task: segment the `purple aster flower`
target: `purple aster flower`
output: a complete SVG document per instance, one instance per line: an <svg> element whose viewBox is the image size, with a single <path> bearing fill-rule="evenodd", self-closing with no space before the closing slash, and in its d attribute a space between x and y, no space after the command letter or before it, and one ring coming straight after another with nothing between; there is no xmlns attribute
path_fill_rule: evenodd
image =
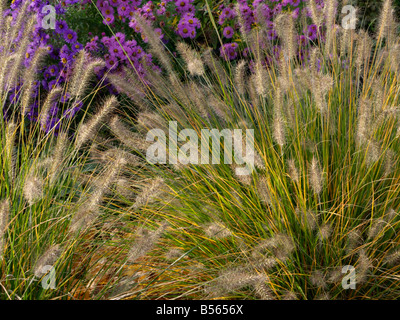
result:
<svg viewBox="0 0 400 320"><path fill-rule="evenodd" d="M270 40L275 40L277 37L276 31L272 29L268 31L267 34L267 39Z"/></svg>
<svg viewBox="0 0 400 320"><path fill-rule="evenodd" d="M112 55L106 55L105 58L107 68L111 69L115 69L118 65L118 61L116 57Z"/></svg>
<svg viewBox="0 0 400 320"><path fill-rule="evenodd" d="M74 31L70 29L66 29L63 35L66 42L71 44L76 42L77 38L77 33Z"/></svg>
<svg viewBox="0 0 400 320"><path fill-rule="evenodd" d="M66 93L61 96L60 99L61 103L65 103L69 100L71 96L70 94L66 92Z"/></svg>
<svg viewBox="0 0 400 320"><path fill-rule="evenodd" d="M75 102L72 107L67 109L63 114L63 118L64 117L68 119L74 117L75 114L82 108L83 104L81 101L77 101L79 102Z"/></svg>
<svg viewBox="0 0 400 320"><path fill-rule="evenodd" d="M234 31L232 27L228 26L224 28L223 33L224 37L228 39L232 38L234 33Z"/></svg>
<svg viewBox="0 0 400 320"><path fill-rule="evenodd" d="M77 42L75 43L71 46L73 52L78 52L82 50L83 48L82 44L81 44Z"/></svg>
<svg viewBox="0 0 400 320"><path fill-rule="evenodd" d="M58 21L57 21L55 25L55 31L59 34L63 34L68 28L68 26L66 22L62 20Z"/></svg>
<svg viewBox="0 0 400 320"><path fill-rule="evenodd" d="M236 48L237 50L238 44L236 43L226 43L228 44L224 44L220 49L220 56L225 58L225 60L233 60L237 57L237 53Z"/></svg>
<svg viewBox="0 0 400 320"><path fill-rule="evenodd" d="M120 43L124 43L125 41L125 34L120 32L118 32L115 34L115 38L113 38L117 40L117 44L119 41Z"/></svg>
<svg viewBox="0 0 400 320"><path fill-rule="evenodd" d="M178 26L177 31L179 35L183 38L186 38L191 37L192 30L193 31L195 31L193 26L185 22L181 23L179 23Z"/></svg>
<svg viewBox="0 0 400 320"><path fill-rule="evenodd" d="M113 23L115 19L114 16L115 15L108 15L107 17L106 15L103 21L104 24L109 25Z"/></svg>
<svg viewBox="0 0 400 320"><path fill-rule="evenodd" d="M118 7L120 5L120 1L118 0L109 0L109 4L114 7Z"/></svg>
<svg viewBox="0 0 400 320"><path fill-rule="evenodd" d="M118 14L123 17L125 17L129 15L129 7L127 5L123 4L121 5L117 8L117 10Z"/></svg>
<svg viewBox="0 0 400 320"><path fill-rule="evenodd" d="M101 12L105 17L113 15L111 16L113 16L115 11L114 10L112 7L107 5L108 6L104 6L101 10Z"/></svg>
<svg viewBox="0 0 400 320"><path fill-rule="evenodd" d="M290 4L295 7L299 6L299 5L301 1L299 0L290 0Z"/></svg>
<svg viewBox="0 0 400 320"><path fill-rule="evenodd" d="M179 13L183 13L188 11L187 10L189 6L189 0L177 0L175 3L176 7L176 11Z"/></svg>
<svg viewBox="0 0 400 320"><path fill-rule="evenodd" d="M53 65L49 66L46 70L45 74L47 73L52 77L56 76L57 73L58 75L59 70L57 65Z"/></svg>

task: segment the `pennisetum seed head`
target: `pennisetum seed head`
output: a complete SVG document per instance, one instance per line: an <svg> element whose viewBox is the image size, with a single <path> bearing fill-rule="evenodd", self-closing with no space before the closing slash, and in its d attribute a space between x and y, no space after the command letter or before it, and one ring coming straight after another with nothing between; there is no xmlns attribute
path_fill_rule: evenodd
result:
<svg viewBox="0 0 400 320"><path fill-rule="evenodd" d="M346 249L347 254L350 254L354 251L362 244L363 240L362 236L359 230L353 230L348 234L347 238L347 242Z"/></svg>
<svg viewBox="0 0 400 320"><path fill-rule="evenodd" d="M369 275L370 271L373 267L373 265L370 259L364 249L359 250L359 258L357 262L356 269L357 270L356 275L356 281L359 285L365 282Z"/></svg>
<svg viewBox="0 0 400 320"><path fill-rule="evenodd" d="M10 204L7 198L6 200L4 200L0 201L0 260L2 259L5 242L5 234L9 223L10 217Z"/></svg>
<svg viewBox="0 0 400 320"><path fill-rule="evenodd" d="M43 104L42 109L39 116L40 123L43 129L46 129L49 115L50 111L56 100L62 94L63 90L60 86L56 86L49 92Z"/></svg>
<svg viewBox="0 0 400 320"><path fill-rule="evenodd" d="M268 285L262 280L258 281L254 284L254 286L255 292L257 297L262 300L274 300L273 292L272 291Z"/></svg>
<svg viewBox="0 0 400 320"><path fill-rule="evenodd" d="M393 20L393 9L392 0L385 0L383 4L379 18L378 34L378 38L382 40L384 38L388 36L390 25Z"/></svg>
<svg viewBox="0 0 400 320"><path fill-rule="evenodd" d="M30 206L34 204L43 197L43 180L41 177L31 174L29 174L26 179L25 184L24 182L23 193L25 198Z"/></svg>
<svg viewBox="0 0 400 320"><path fill-rule="evenodd" d="M73 72L73 81L69 90L72 97L74 97L77 101L82 98L96 69L96 68L100 68L105 66L105 62L99 59L95 59L90 62L85 67L86 56L84 50L81 50L79 60Z"/></svg>
<svg viewBox="0 0 400 320"><path fill-rule="evenodd" d="M78 150L81 147L90 139L95 135L98 129L101 125L105 119L113 110L118 104L118 100L115 96L111 96L105 101L103 105L96 114L92 116L90 120L80 126L77 133L75 141L75 145Z"/></svg>
<svg viewBox="0 0 400 320"><path fill-rule="evenodd" d="M298 300L298 298L296 294L297 293L295 293L291 291L286 291L283 295L281 299L284 300Z"/></svg>
<svg viewBox="0 0 400 320"><path fill-rule="evenodd" d="M368 234L368 239L375 239L379 236L382 236L381 232L384 230L387 225L387 223L384 219L380 218L376 218L378 219L374 219L371 221L371 225Z"/></svg>
<svg viewBox="0 0 400 320"><path fill-rule="evenodd" d="M134 150L138 150L145 151L148 147L151 144L145 140L143 136L136 132L132 132L122 120L117 116L112 116L110 123L110 127L113 134L123 143L127 146Z"/></svg>
<svg viewBox="0 0 400 320"><path fill-rule="evenodd" d="M173 69L169 58L165 51L164 46L157 34L152 28L150 20L146 20L136 11L134 19L138 24L141 30L142 34L146 37L149 44L151 53L155 55L163 66L169 73L173 73Z"/></svg>
<svg viewBox="0 0 400 320"><path fill-rule="evenodd" d="M61 247L58 243L48 248L38 259L33 269L33 273L36 277L40 278L44 273L48 271L49 270L44 270L44 267L49 266L53 266L59 258L62 252Z"/></svg>
<svg viewBox="0 0 400 320"><path fill-rule="evenodd" d="M237 90L239 95L241 95L245 94L245 88L246 68L246 61L241 59L235 68L235 70L234 81L236 90Z"/></svg>
<svg viewBox="0 0 400 320"><path fill-rule="evenodd" d="M261 177L257 183L257 192L259 196L261 201L269 205L272 205L271 193L267 178L263 176L264 177Z"/></svg>
<svg viewBox="0 0 400 320"><path fill-rule="evenodd" d="M5 142L4 154L7 164L8 169L8 173L12 181L15 177L15 158L14 154L15 140L17 129L17 125L14 121L9 121L7 124L6 129L5 136L6 144Z"/></svg>
<svg viewBox="0 0 400 320"><path fill-rule="evenodd" d="M296 55L297 46L295 26L294 25L294 20L291 14L285 13L286 14L281 14L276 17L275 22L276 26L276 30L278 34L281 38L283 42L283 52L285 61L287 62L294 58Z"/></svg>
<svg viewBox="0 0 400 320"><path fill-rule="evenodd" d="M57 177L57 175L62 167L62 164L64 160L64 156L69 143L68 139L68 135L66 132L62 132L58 134L56 143L51 161L50 174L50 184L54 183Z"/></svg>
<svg viewBox="0 0 400 320"><path fill-rule="evenodd" d="M311 16L314 23L315 24L319 27L322 25L323 20L323 16L321 12L318 12L317 6L315 0L311 0L309 1L309 5L308 7L311 13Z"/></svg>
<svg viewBox="0 0 400 320"><path fill-rule="evenodd" d="M332 233L332 225L328 223L325 223L320 227L319 232L319 238L320 242L323 242L328 240Z"/></svg>
<svg viewBox="0 0 400 320"><path fill-rule="evenodd" d="M36 50L34 57L31 62L29 68L25 72L23 76L24 81L22 97L21 102L21 115L26 115L28 107L32 99L32 95L35 81L36 81L37 71L40 66L47 52L46 48L40 47Z"/></svg>
<svg viewBox="0 0 400 320"><path fill-rule="evenodd" d="M276 143L282 148L286 143L286 139L285 124L283 118L283 117L278 114L276 114L273 121L273 137Z"/></svg>
<svg viewBox="0 0 400 320"><path fill-rule="evenodd" d="M87 66L86 61L86 54L85 50L81 50L78 54L74 64L73 67L73 71L71 79L69 82L69 90L72 94L73 96L78 95L79 95L80 87L82 83L82 76L85 71Z"/></svg>
<svg viewBox="0 0 400 320"><path fill-rule="evenodd" d="M288 173L290 177L293 181L293 182L298 183L300 178L299 172L296 166L295 161L294 159L289 159L287 162L288 169Z"/></svg>
<svg viewBox="0 0 400 320"><path fill-rule="evenodd" d="M135 202L131 208L132 209L134 210L142 207L154 200L164 191L165 183L163 179L159 177L157 177L149 182L149 183L145 185L142 191L136 198Z"/></svg>
<svg viewBox="0 0 400 320"><path fill-rule="evenodd" d="M323 289L327 288L327 284L324 273L320 270L317 270L313 271L310 277L310 281L312 285Z"/></svg>
<svg viewBox="0 0 400 320"><path fill-rule="evenodd" d="M204 231L206 235L210 238L217 239L223 239L232 236L232 232L221 222L213 222L204 226Z"/></svg>
<svg viewBox="0 0 400 320"><path fill-rule="evenodd" d="M134 262L138 259L144 256L153 249L155 245L159 240L166 230L168 226L168 223L164 222L159 226L159 228L153 231L147 230L148 229L139 228L136 233L136 238L134 243L128 253L128 257L127 262Z"/></svg>
<svg viewBox="0 0 400 320"><path fill-rule="evenodd" d="M187 66L189 73L194 76L200 76L204 75L205 72L204 65L199 54L194 50L190 48L187 44L183 42L179 42L177 45L177 49L178 51L182 56Z"/></svg>
<svg viewBox="0 0 400 320"><path fill-rule="evenodd" d="M143 133L153 129L159 129L163 130L167 128L166 123L164 119L158 114L154 112L143 112L138 115L137 120L137 126L139 131Z"/></svg>
<svg viewBox="0 0 400 320"><path fill-rule="evenodd" d="M321 169L318 161L316 157L314 156L313 156L309 169L309 183L311 187L315 194L319 195L322 191L323 187L323 178Z"/></svg>
<svg viewBox="0 0 400 320"><path fill-rule="evenodd" d="M399 264L400 262L400 249L396 249L396 250L389 254L385 256L384 262L388 264L390 266L394 266Z"/></svg>

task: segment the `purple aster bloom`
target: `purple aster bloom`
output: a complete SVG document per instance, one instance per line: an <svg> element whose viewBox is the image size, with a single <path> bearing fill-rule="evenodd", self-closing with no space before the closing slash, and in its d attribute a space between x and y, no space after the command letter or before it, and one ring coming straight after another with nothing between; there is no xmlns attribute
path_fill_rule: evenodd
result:
<svg viewBox="0 0 400 320"><path fill-rule="evenodd" d="M193 31L195 31L195 28L191 25L185 22L181 23L181 21L178 25L177 32L182 38L186 38L191 37L192 30Z"/></svg>
<svg viewBox="0 0 400 320"><path fill-rule="evenodd" d="M267 39L270 40L275 40L277 37L276 31L272 29L268 31L267 34Z"/></svg>
<svg viewBox="0 0 400 320"><path fill-rule="evenodd" d="M304 46L307 44L307 39L304 35L300 35L298 38L298 42L299 46L303 47Z"/></svg>
<svg viewBox="0 0 400 320"><path fill-rule="evenodd" d="M232 38L234 33L234 31L232 27L228 26L224 28L223 33L224 37L228 39Z"/></svg>
<svg viewBox="0 0 400 320"><path fill-rule="evenodd" d="M54 53L53 52L54 48L53 47L51 44L49 44L45 46L46 49L48 54Z"/></svg>
<svg viewBox="0 0 400 320"><path fill-rule="evenodd" d="M114 16L115 15L109 15L105 16L105 17L103 21L104 24L109 25L113 23L115 19Z"/></svg>
<svg viewBox="0 0 400 320"><path fill-rule="evenodd" d="M69 93L66 92L64 95L62 95L60 99L61 103L66 103L70 98L71 97Z"/></svg>
<svg viewBox="0 0 400 320"><path fill-rule="evenodd" d="M201 26L200 22L197 18L196 19L192 13L187 13L183 15L181 21L179 22L183 23L187 23L193 27L196 28L200 28Z"/></svg>
<svg viewBox="0 0 400 320"><path fill-rule="evenodd" d="M299 0L290 0L290 4L295 7L299 6L299 5L301 1Z"/></svg>
<svg viewBox="0 0 400 320"><path fill-rule="evenodd" d="M117 44L119 41L120 43L124 43L125 41L125 34L120 32L117 32L115 35L114 39L117 40Z"/></svg>
<svg viewBox="0 0 400 320"><path fill-rule="evenodd" d="M123 4L121 5L117 8L117 10L118 14L123 17L125 17L129 15L129 7L127 5Z"/></svg>
<svg viewBox="0 0 400 320"><path fill-rule="evenodd" d="M77 42L75 43L71 46L73 52L76 52L74 53L81 51L83 48L82 44L81 44Z"/></svg>
<svg viewBox="0 0 400 320"><path fill-rule="evenodd" d="M161 39L165 38L164 37L164 33L163 35L162 30L161 28L155 28L154 31L159 37Z"/></svg>
<svg viewBox="0 0 400 320"><path fill-rule="evenodd" d="M101 12L105 17L113 15L111 16L113 16L115 11L114 10L112 7L107 5L108 6L104 6L101 10Z"/></svg>
<svg viewBox="0 0 400 320"><path fill-rule="evenodd" d="M237 53L236 48L237 50L238 44L236 43L226 43L228 44L224 44L220 49L220 56L225 58L225 60L233 60L237 57Z"/></svg>
<svg viewBox="0 0 400 320"><path fill-rule="evenodd" d="M48 82L48 86L49 90L51 90L57 87L59 81L57 79L53 79L55 80L50 80L52 81Z"/></svg>
<svg viewBox="0 0 400 320"><path fill-rule="evenodd" d="M56 27L55 31L59 34L63 34L68 28L68 26L66 22L62 20L58 21L57 20L55 27Z"/></svg>
<svg viewBox="0 0 400 320"><path fill-rule="evenodd" d="M71 44L76 42L77 38L77 33L74 31L70 29L66 29L63 35L66 42Z"/></svg>
<svg viewBox="0 0 400 320"><path fill-rule="evenodd" d="M59 70L57 65L53 65L49 66L46 70L45 74L47 73L52 77L56 76L57 73L58 75Z"/></svg>
<svg viewBox="0 0 400 320"><path fill-rule="evenodd" d="M107 68L111 69L115 69L118 65L118 60L115 56L107 54L105 57L106 64Z"/></svg>
<svg viewBox="0 0 400 320"><path fill-rule="evenodd" d="M124 56L124 53L122 47L117 44L114 45L110 47L109 48L109 53L114 56L120 58Z"/></svg>
<svg viewBox="0 0 400 320"><path fill-rule="evenodd" d="M183 13L188 11L187 10L189 6L189 0L177 0L175 3L176 7L176 11L179 13Z"/></svg>
<svg viewBox="0 0 400 320"><path fill-rule="evenodd" d="M296 8L292 13L291 16L292 14L292 18L297 19L299 17L300 13L300 8Z"/></svg>
<svg viewBox="0 0 400 320"><path fill-rule="evenodd" d="M120 5L120 1L118 0L109 0L109 4L114 7L118 7Z"/></svg>

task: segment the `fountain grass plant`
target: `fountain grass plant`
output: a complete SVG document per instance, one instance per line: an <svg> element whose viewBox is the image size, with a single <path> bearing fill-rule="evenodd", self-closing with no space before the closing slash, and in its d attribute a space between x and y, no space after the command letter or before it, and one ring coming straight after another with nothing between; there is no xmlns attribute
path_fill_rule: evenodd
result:
<svg viewBox="0 0 400 320"><path fill-rule="evenodd" d="M112 160L92 161L89 156L96 139L96 130L100 130L105 117L119 104L114 95L100 103L99 111L92 114L93 95L77 98L84 101L85 111L80 122L72 121L67 112L52 128L47 128L54 106L69 89L67 82L65 87L55 87L46 95L32 96L32 87L37 79L36 71L46 52L40 49L29 67L23 65L26 45L30 38L32 24L37 18L25 12L16 22L24 33L20 38L14 30L10 20L1 21L0 29L2 33L0 59L0 105L2 115L0 121L0 299L64 299L103 298L110 294L123 262L122 252L127 242L126 238L132 231L128 220L124 222L121 217L107 214L107 206L110 201L110 191L127 162L121 158ZM73 78L80 78L79 89L89 84L90 63L84 70L76 65ZM27 107L34 99L38 100L38 108L35 121L29 121ZM15 95L9 88L15 88L21 77L26 81ZM81 51L80 60L84 62L85 52ZM72 105L63 105L66 111ZM94 95L98 87L94 86ZM15 98L9 99L13 93Z"/></svg>
<svg viewBox="0 0 400 320"><path fill-rule="evenodd" d="M284 39L280 57L274 58L274 50L268 43L262 26L241 36L251 49L252 61L250 68L244 61L224 67L211 51L198 52L184 44L178 46L187 73L182 78L170 67L177 61L159 48L163 46L148 34L149 43L157 50L157 58L169 72L163 76L149 72L151 87L141 85L136 74L113 80L113 84L135 98L132 102L141 111L135 115L121 112L109 122L110 131L121 141L120 151L145 158L150 142L144 140L148 130L157 128L166 130L168 143L168 121L177 121L178 133L183 129L194 129L199 136L201 129L253 129L255 140L255 169L250 176L237 176L234 164L146 164L139 177L136 172L126 179L127 190L138 194L133 200L120 195L118 214L134 214L141 228L130 251L128 265L142 270L130 276L140 279L141 286L127 286L119 298L146 299L394 299L400 298L399 281L400 259L400 198L399 143L400 42L390 0L384 2L376 35L370 37L365 31L341 28L336 0L326 1L323 16L313 10L314 1L309 1L314 23L324 30L309 49L310 56L300 60L296 35L303 26L295 24L290 16L283 14L274 21L280 36ZM342 282L344 277L343 266L355 267L355 289L344 289ZM140 91L146 93L146 99L134 94ZM185 143L184 139L178 143L178 149Z"/></svg>

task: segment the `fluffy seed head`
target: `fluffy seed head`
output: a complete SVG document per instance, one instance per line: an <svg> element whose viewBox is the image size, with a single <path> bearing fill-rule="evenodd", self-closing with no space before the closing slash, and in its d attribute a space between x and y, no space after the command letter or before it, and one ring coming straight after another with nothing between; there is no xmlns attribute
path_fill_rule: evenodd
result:
<svg viewBox="0 0 400 320"><path fill-rule="evenodd" d="M168 226L169 225L165 222L159 226L159 228L153 231L147 230L148 229L139 228L136 233L136 237L135 241L133 245L128 253L128 261L133 262L147 254L151 250L152 250L155 245L164 233Z"/></svg>
<svg viewBox="0 0 400 320"><path fill-rule="evenodd" d="M61 249L60 245L57 244L52 246L45 251L39 258L36 263L33 269L34 276L39 278L43 275L44 271L43 268L46 266L53 266L60 256L61 254Z"/></svg>
<svg viewBox="0 0 400 320"><path fill-rule="evenodd" d="M2 200L0 203L0 259L1 261L3 252L4 248L5 240L5 235L8 225L10 218L10 205L8 200Z"/></svg>
<svg viewBox="0 0 400 320"><path fill-rule="evenodd" d="M105 102L102 107L90 120L83 124L81 126L78 130L77 136L76 137L75 144L78 149L86 143L90 139L94 136L104 120L113 110L118 104L118 99L114 96L110 96Z"/></svg>
<svg viewBox="0 0 400 320"><path fill-rule="evenodd" d="M134 210L144 206L145 205L156 199L164 190L165 184L163 179L158 177L149 182L143 189L142 192L138 195L132 208Z"/></svg>
<svg viewBox="0 0 400 320"><path fill-rule="evenodd" d="M194 76L200 76L204 75L205 71L204 69L204 65L199 54L188 46L187 44L183 42L179 42L177 46L177 49L182 56L185 61L186 62L189 73Z"/></svg>
<svg viewBox="0 0 400 320"><path fill-rule="evenodd" d="M289 159L287 163L288 167L288 173L291 179L296 183L300 182L299 181L299 172L296 166L294 159Z"/></svg>
<svg viewBox="0 0 400 320"><path fill-rule="evenodd" d="M323 288L323 289L327 287L327 285L324 273L320 270L317 270L313 271L310 277L310 280L311 284L319 288Z"/></svg>
<svg viewBox="0 0 400 320"><path fill-rule="evenodd" d="M209 238L220 239L226 238L232 235L232 233L225 225L220 222L213 222L204 226L204 231L205 233Z"/></svg>
<svg viewBox="0 0 400 320"><path fill-rule="evenodd" d="M25 199L27 200L29 205L33 205L37 201L42 198L43 194L43 179L37 176L30 174L27 178L24 185L23 191Z"/></svg>
<svg viewBox="0 0 400 320"><path fill-rule="evenodd" d="M323 179L322 174L319 163L316 157L314 155L313 157L310 165L309 174L309 182L314 193L318 194L318 195L322 192L323 184Z"/></svg>

